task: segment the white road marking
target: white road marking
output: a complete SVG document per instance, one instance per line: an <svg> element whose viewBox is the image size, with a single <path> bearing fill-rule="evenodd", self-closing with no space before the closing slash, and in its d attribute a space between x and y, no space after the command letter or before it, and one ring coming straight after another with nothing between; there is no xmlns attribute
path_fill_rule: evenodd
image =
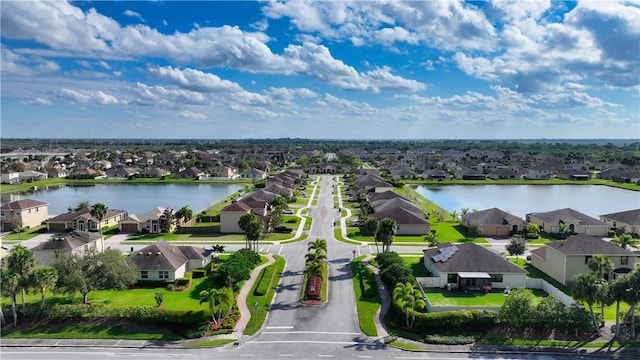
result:
<svg viewBox="0 0 640 360"><path fill-rule="evenodd" d="M255 357L255 354L242 354L239 356L244 357Z"/></svg>
<svg viewBox="0 0 640 360"><path fill-rule="evenodd" d="M318 357L325 357L330 358L334 357L334 355L328 354L318 354Z"/></svg>
<svg viewBox="0 0 640 360"><path fill-rule="evenodd" d="M295 355L293 354L280 354L277 356L284 357L292 357Z"/></svg>
<svg viewBox="0 0 640 360"><path fill-rule="evenodd" d="M367 359L372 358L372 356L361 355L357 357L362 358L366 358Z"/></svg>
<svg viewBox="0 0 640 360"><path fill-rule="evenodd" d="M295 326L268 326L266 327L264 328L266 329L291 329Z"/></svg>
<svg viewBox="0 0 640 360"><path fill-rule="evenodd" d="M350 332L329 332L309 331L264 331L260 334L314 334L333 335L331 334L340 335L360 335L360 333ZM274 327L268 327L265 329L274 329Z"/></svg>

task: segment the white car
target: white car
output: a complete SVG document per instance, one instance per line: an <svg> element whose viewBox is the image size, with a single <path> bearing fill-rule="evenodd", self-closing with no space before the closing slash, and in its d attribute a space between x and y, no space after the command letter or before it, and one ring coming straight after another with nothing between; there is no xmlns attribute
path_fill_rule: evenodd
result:
<svg viewBox="0 0 640 360"><path fill-rule="evenodd" d="M294 214L294 211L291 209L285 209L283 212L283 214Z"/></svg>

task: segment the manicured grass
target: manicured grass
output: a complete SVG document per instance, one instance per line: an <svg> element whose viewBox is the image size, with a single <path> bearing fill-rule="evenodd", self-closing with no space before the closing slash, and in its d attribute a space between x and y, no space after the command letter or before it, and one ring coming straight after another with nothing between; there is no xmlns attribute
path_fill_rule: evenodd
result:
<svg viewBox="0 0 640 360"><path fill-rule="evenodd" d="M222 346L236 341L236 339L215 339L213 340L189 344L185 346L191 348L204 347L213 347Z"/></svg>
<svg viewBox="0 0 640 360"><path fill-rule="evenodd" d="M398 341L393 341L388 344L390 345L397 348L405 350L414 351L427 351L427 350L424 346L420 346L412 344L402 342Z"/></svg>
<svg viewBox="0 0 640 360"><path fill-rule="evenodd" d="M276 290L281 275L284 269L285 263L285 259L277 255L274 255L275 262L269 266L274 266L273 276L269 289L265 295L261 296L254 296L255 287L259 285L257 281L247 297L247 305L251 312L251 317L245 328L244 333L246 335L253 335L261 328L265 320L272 300ZM256 312L255 304L258 304Z"/></svg>
<svg viewBox="0 0 640 360"><path fill-rule="evenodd" d="M512 259L512 261L528 272L527 276L531 278L539 278L544 280L558 289L567 295L571 296L571 292L570 288L562 284L535 267L528 262L521 258L517 259Z"/></svg>
<svg viewBox="0 0 640 360"><path fill-rule="evenodd" d="M46 226L39 226L35 227L32 227L23 232L17 233L13 233L13 232L8 234L3 237L3 241L19 241L28 240L33 238L41 234L41 230L46 228Z"/></svg>
<svg viewBox="0 0 640 360"><path fill-rule="evenodd" d="M425 277L430 276L429 271L425 267L422 261L422 256L412 256L410 257L402 256L402 259L407 266L411 268L414 277Z"/></svg>
<svg viewBox="0 0 640 360"><path fill-rule="evenodd" d="M521 339L514 339L495 336L497 337L490 337L484 338L479 341L480 344L493 345L505 345L528 346L548 346L568 348L576 348L580 347L591 348L614 348L612 349L630 347L636 348L640 346L640 342L617 342L619 341L605 342L600 341L598 342L573 341L553 340Z"/></svg>
<svg viewBox="0 0 640 360"><path fill-rule="evenodd" d="M45 326L30 327L26 329L20 329L14 331L3 329L2 338L9 338L46 339L50 338L63 339L115 339L138 340L180 340L180 337L168 331L160 329L153 329L134 331L122 326L118 325L82 324L72 324L61 326L53 326L49 324Z"/></svg>
<svg viewBox="0 0 640 360"><path fill-rule="evenodd" d="M429 288L424 290L431 304L435 306L477 306L498 307L503 305L506 297L501 290L494 290L486 294L476 291L465 294L462 292L451 292L440 289ZM548 296L548 294L542 290L536 289L531 290L535 296L540 298Z"/></svg>
<svg viewBox="0 0 640 360"><path fill-rule="evenodd" d="M359 245L361 244L359 242L351 241L350 241L346 239L342 236L342 233L340 228L335 228L334 231L334 237L339 241L350 244Z"/></svg>
<svg viewBox="0 0 640 360"><path fill-rule="evenodd" d="M381 299L376 286L376 296L372 298L367 298L363 296L360 284L360 279L358 275L359 270L362 268L364 279L371 270L367 269L364 264L360 262L363 257L362 256L351 262L351 268L353 276L353 285L356 301L357 315L360 327L365 334L372 337L378 336L378 334L374 320L376 313L380 307Z"/></svg>

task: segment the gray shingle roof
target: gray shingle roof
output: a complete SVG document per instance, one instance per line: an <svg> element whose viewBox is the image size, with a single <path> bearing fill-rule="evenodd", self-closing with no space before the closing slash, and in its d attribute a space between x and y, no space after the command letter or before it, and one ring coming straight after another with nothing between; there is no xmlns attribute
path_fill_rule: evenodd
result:
<svg viewBox="0 0 640 360"><path fill-rule="evenodd" d="M189 260L201 260L207 257L212 252L202 248L191 246L175 246L170 244L165 241L159 241L140 250L136 253L129 256L127 261L135 264L139 270L169 270L174 271L181 267Z"/></svg>
<svg viewBox="0 0 640 360"><path fill-rule="evenodd" d="M592 255L596 254L626 256L635 256L634 253L617 245L608 242L585 234L578 234L570 237L566 240L561 242L545 244L549 247L553 248L566 255Z"/></svg>
<svg viewBox="0 0 640 360"><path fill-rule="evenodd" d="M468 272L505 273L527 274L526 271L504 257L492 251L473 243L461 244L457 244L458 250L449 259L444 262L434 262L432 257L440 253L439 249L451 246L451 243L440 243L437 248L432 248L423 250L425 258L433 262L438 271L445 273Z"/></svg>
<svg viewBox="0 0 640 360"><path fill-rule="evenodd" d="M492 209L483 210L469 213L462 215L462 218L468 221L472 224L487 225L501 225L508 224L510 220L516 219L522 221L525 221L504 211L497 208L490 208Z"/></svg>
<svg viewBox="0 0 640 360"><path fill-rule="evenodd" d="M431 224L423 217L425 216L420 216L415 213L405 209L396 207L371 214L371 218L372 217L377 219L390 218L394 219L398 225L418 225Z"/></svg>
<svg viewBox="0 0 640 360"><path fill-rule="evenodd" d="M614 213L604 215L600 215L601 218L605 218L610 219L615 221L633 225L640 225L640 209L631 210Z"/></svg>
<svg viewBox="0 0 640 360"><path fill-rule="evenodd" d="M95 241L101 237L98 233L79 231L75 230L62 235L52 240L47 241L38 245L31 250L33 251L59 251L68 252L87 244Z"/></svg>
<svg viewBox="0 0 640 360"><path fill-rule="evenodd" d="M571 222L578 221L582 225L605 225L604 222L577 211L569 208L564 208L566 209L561 209L547 212L531 213L526 217L531 216L544 221L544 222L553 224L557 224L561 221L566 222Z"/></svg>

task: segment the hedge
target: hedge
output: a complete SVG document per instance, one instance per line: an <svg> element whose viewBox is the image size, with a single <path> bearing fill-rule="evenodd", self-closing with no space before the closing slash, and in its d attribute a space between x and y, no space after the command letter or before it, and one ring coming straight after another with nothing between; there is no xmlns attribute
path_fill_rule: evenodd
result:
<svg viewBox="0 0 640 360"><path fill-rule="evenodd" d="M264 296L268 291L271 284L275 269L275 266L272 264L262 269L260 273L258 283L255 288L254 293L255 296Z"/></svg>
<svg viewBox="0 0 640 360"><path fill-rule="evenodd" d="M208 321L209 317L208 312L201 310L200 311L168 310L155 307L141 306L143 307L109 307L101 305L91 305L66 304L62 305L55 305L44 309L42 315L44 319L51 321L57 321L69 319L91 318L128 319L148 323L161 322L177 324L194 324Z"/></svg>

